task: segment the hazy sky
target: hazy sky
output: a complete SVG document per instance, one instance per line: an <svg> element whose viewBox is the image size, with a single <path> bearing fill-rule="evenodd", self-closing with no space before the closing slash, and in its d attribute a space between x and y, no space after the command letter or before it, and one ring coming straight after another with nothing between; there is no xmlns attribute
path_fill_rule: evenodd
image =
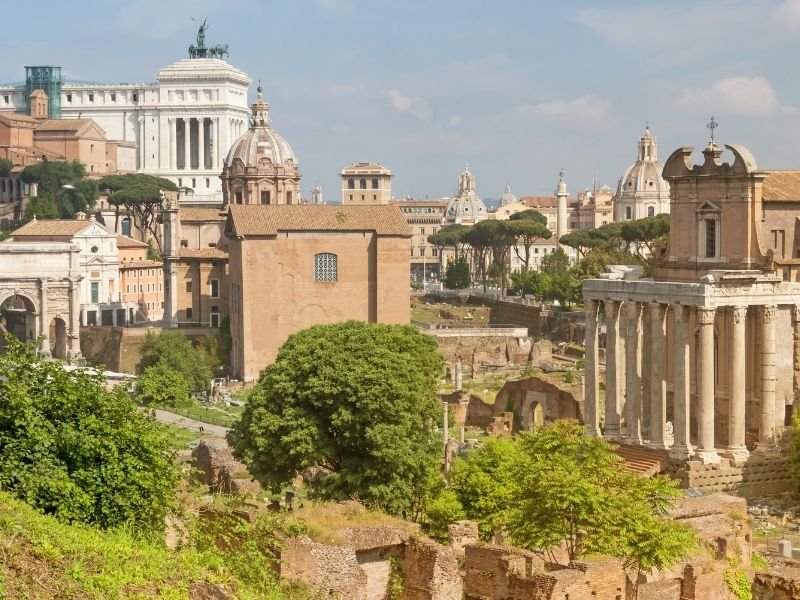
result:
<svg viewBox="0 0 800 600"><path fill-rule="evenodd" d="M706 122L712 113L720 123L718 141L749 146L761 168L800 168L800 0L525 1L419 0L130 0L43 1L5 4L0 50L0 81L21 81L26 64L61 65L67 78L104 82L154 81L158 69L186 56L196 32L190 17L208 17L207 44L229 43L231 63L263 83L275 128L290 142L300 162L304 192L320 182L328 199L339 198L338 170L353 161L377 160L394 170L394 193L418 198L452 195L464 163L469 162L481 197L498 197L508 181L517 195L551 195L563 167L571 193L592 185L592 178L612 186L635 157L636 142L647 121L658 138L662 163L677 146L702 147L707 140Z"/></svg>

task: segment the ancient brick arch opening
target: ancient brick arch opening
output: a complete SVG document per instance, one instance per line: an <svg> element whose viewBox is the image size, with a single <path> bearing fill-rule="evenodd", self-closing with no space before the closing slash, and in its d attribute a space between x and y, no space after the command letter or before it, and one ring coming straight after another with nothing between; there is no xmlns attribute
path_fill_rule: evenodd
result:
<svg viewBox="0 0 800 600"><path fill-rule="evenodd" d="M54 358L67 359L67 327L66 323L62 318L56 317L51 320L49 328L49 335L51 354Z"/></svg>
<svg viewBox="0 0 800 600"><path fill-rule="evenodd" d="M27 343L34 342L38 336L37 320L38 312L34 300L23 293L0 291L0 334L4 335L8 333ZM5 344L3 339L0 344Z"/></svg>

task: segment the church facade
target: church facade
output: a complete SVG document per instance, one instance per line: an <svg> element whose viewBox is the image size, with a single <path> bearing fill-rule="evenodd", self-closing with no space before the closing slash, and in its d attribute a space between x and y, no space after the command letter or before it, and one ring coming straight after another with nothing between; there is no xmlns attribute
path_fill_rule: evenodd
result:
<svg viewBox="0 0 800 600"><path fill-rule="evenodd" d="M759 169L752 154L741 145L725 145L733 160L723 161L723 151L713 139L703 152L703 164L693 164L692 148L679 148L666 161L663 173L670 186L670 239L665 255L656 257L653 279L639 279L622 269L604 279L587 280L582 288L587 312L585 418L590 433L631 444L669 451L673 459L698 461L712 468L721 465L750 465L752 460L777 455L784 426L790 423L792 408L800 390L800 285L797 211L800 207L800 171L771 171ZM605 323L606 378L604 402L600 395L599 332Z"/></svg>
<svg viewBox="0 0 800 600"><path fill-rule="evenodd" d="M341 206L235 205L230 206L225 227L226 243L229 255L231 358L232 374L247 381L253 381L265 366L274 361L280 347L292 333L316 324L333 323L354 319L369 322L404 324L409 323L409 256L411 232L399 207L390 205Z"/></svg>

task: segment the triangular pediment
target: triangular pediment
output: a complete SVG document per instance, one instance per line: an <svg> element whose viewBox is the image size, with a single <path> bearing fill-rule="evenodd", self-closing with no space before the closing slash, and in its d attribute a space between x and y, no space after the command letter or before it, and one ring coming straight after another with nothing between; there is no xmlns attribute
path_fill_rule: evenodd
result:
<svg viewBox="0 0 800 600"><path fill-rule="evenodd" d="M697 212L720 212L720 207L714 203L710 201L704 201L702 205L697 209Z"/></svg>

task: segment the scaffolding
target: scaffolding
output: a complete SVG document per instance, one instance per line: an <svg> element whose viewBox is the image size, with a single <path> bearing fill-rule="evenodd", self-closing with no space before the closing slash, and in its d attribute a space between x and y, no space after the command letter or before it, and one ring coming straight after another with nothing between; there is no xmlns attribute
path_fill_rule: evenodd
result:
<svg viewBox="0 0 800 600"><path fill-rule="evenodd" d="M26 66L26 92L27 112L31 115L32 104L29 98L34 90L41 89L48 95L48 116L52 119L61 119L61 88L63 81L61 73L61 67L45 66Z"/></svg>

